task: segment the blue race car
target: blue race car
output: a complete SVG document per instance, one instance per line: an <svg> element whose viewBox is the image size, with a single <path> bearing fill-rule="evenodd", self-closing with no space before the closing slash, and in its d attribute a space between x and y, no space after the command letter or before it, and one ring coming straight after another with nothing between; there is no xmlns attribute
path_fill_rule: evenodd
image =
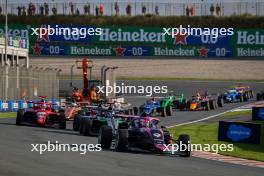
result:
<svg viewBox="0 0 264 176"><path fill-rule="evenodd" d="M227 103L242 102L247 101L248 99L248 98L245 93L237 91L236 89L231 89L227 91L223 96L224 102Z"/></svg>
<svg viewBox="0 0 264 176"><path fill-rule="evenodd" d="M150 101L152 100L146 102L146 103L139 107L139 109L140 113L144 116L155 116L159 115L163 117L165 117L167 113L166 112L166 108L161 106L161 102L159 101Z"/></svg>

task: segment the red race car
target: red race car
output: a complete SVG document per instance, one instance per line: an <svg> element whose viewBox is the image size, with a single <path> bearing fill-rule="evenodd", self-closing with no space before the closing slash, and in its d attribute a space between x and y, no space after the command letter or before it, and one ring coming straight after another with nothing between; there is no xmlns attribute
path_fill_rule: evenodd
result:
<svg viewBox="0 0 264 176"><path fill-rule="evenodd" d="M17 112L16 125L20 125L25 124L41 126L53 126L57 125L60 129L66 129L66 119L65 115L64 110L60 110L56 111L57 110L52 109L52 103L49 103L45 102L45 97L41 97L41 101L39 102L33 102L33 106L32 108L24 109L19 109Z"/></svg>

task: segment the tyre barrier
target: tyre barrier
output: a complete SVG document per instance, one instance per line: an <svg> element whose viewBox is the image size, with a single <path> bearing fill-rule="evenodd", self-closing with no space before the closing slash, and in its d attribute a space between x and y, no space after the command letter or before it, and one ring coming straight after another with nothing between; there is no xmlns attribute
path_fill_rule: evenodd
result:
<svg viewBox="0 0 264 176"><path fill-rule="evenodd" d="M19 109L33 108L33 102L39 101L41 100L0 100L0 112L15 112ZM52 103L52 108L55 109L60 109L65 107L65 100L63 99L46 99L46 102L51 103Z"/></svg>

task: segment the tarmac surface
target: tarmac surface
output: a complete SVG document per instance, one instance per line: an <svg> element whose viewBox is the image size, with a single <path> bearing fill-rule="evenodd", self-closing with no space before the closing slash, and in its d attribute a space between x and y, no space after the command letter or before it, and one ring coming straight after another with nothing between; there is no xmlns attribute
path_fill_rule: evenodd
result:
<svg viewBox="0 0 264 176"><path fill-rule="evenodd" d="M84 155L79 154L79 152L46 152L41 155L37 152L31 152L32 147L31 144L47 144L48 140L54 143L57 141L62 144L97 144L97 137L91 137L81 136L76 132L72 132L72 122L68 122L67 126L67 130L62 130L50 128L44 128L21 126L15 126L15 118L2 118L0 121L0 175L10 176L17 175L21 176L38 175L42 176L53 175L61 176L74 175L90 175L99 176L103 175L128 176L142 175L161 176L172 176L176 175L185 176L221 176L225 175L240 176L258 176L263 175L264 169L213 161L194 157L187 158L164 156L141 153L122 153L111 151L88 152ZM140 82L142 84L150 84L154 85L158 84L162 84L168 85L168 89L185 93L186 97L190 97L196 90L214 92L222 92L235 83L227 82L212 82L190 81L156 81L154 82ZM162 118L161 123L167 126L196 120L223 112L247 104L245 103L235 103L233 104L227 104L222 108L207 112L206 111L192 112L173 112L173 116ZM129 95L126 100L137 106L141 104L148 99L141 95L135 95L136 97ZM254 83L249 83L256 93L264 88L264 83ZM139 82L131 82L126 84L136 84ZM66 81L64 84L67 85Z"/></svg>

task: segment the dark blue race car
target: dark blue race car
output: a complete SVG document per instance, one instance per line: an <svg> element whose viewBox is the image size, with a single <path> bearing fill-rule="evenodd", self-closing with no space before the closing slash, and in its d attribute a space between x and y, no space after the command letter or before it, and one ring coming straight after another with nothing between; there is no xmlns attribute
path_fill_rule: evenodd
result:
<svg viewBox="0 0 264 176"><path fill-rule="evenodd" d="M246 101L248 100L248 96L244 93L240 92L235 89L231 89L227 91L223 96L224 102L227 103L242 102Z"/></svg>

